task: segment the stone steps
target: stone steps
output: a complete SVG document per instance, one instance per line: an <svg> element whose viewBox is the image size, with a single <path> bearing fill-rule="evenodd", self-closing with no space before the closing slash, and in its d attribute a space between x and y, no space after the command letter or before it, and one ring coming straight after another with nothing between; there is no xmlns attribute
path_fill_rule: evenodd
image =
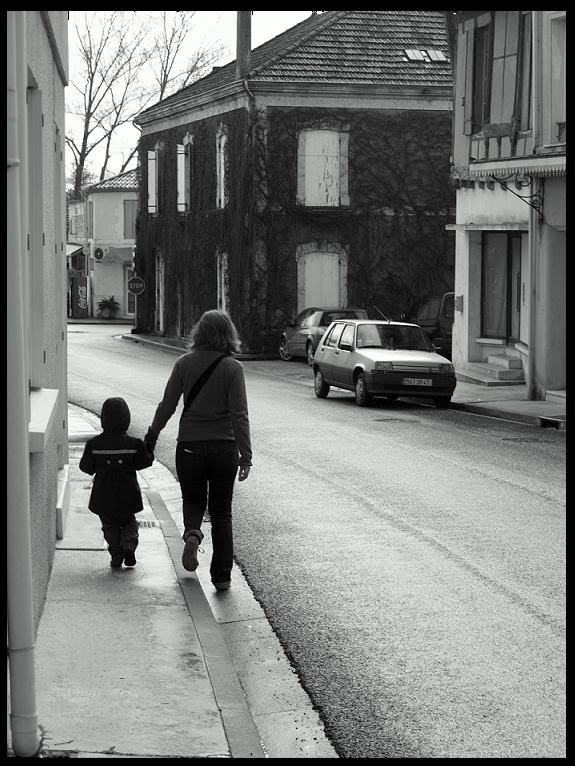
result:
<svg viewBox="0 0 575 766"><path fill-rule="evenodd" d="M490 355L486 362L469 363L456 370L456 378L461 381L488 386L515 385L523 385L525 382L521 360L503 355Z"/></svg>

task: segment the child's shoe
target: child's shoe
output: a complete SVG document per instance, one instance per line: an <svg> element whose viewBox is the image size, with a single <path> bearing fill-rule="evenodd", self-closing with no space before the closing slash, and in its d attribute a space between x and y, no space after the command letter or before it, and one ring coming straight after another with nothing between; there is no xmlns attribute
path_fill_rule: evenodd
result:
<svg viewBox="0 0 575 766"><path fill-rule="evenodd" d="M123 557L124 564L127 566L135 566L136 564L135 551L129 547L125 547Z"/></svg>
<svg viewBox="0 0 575 766"><path fill-rule="evenodd" d="M110 566L114 568L118 568L122 566L123 560L124 558L122 553L114 553L112 554L111 555Z"/></svg>

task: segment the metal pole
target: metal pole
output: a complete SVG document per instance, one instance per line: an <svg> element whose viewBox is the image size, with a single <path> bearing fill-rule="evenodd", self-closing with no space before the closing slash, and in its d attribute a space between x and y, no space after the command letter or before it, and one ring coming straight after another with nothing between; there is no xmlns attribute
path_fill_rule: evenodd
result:
<svg viewBox="0 0 575 766"><path fill-rule="evenodd" d="M22 274L23 245L21 234L21 174L27 170L20 165L20 142L25 139L19 135L18 107L20 98L25 98L25 80L18 81L18 62L25 50L25 12L8 11L7 16L7 299L7 357L9 361L7 379L7 430L11 445L7 452L7 592L8 650L10 681L10 717L12 746L17 756L29 758L38 752L41 742L37 720L34 657L35 634L34 623L31 555L28 417L28 385L26 366L27 337L24 318L24 290Z"/></svg>
<svg viewBox="0 0 575 766"><path fill-rule="evenodd" d="M538 254L540 230L538 212L531 207L529 221L529 329L527 371L527 400L535 400L537 396L536 375L537 377L536 348L538 285ZM532 149L534 154L539 144L541 133L541 60L541 12L532 11L532 135L533 145ZM534 194L541 191L541 181L537 178L532 178L530 193Z"/></svg>

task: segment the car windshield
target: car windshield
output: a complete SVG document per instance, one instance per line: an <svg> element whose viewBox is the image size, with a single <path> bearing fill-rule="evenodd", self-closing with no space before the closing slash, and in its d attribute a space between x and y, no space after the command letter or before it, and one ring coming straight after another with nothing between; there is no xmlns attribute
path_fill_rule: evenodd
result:
<svg viewBox="0 0 575 766"><path fill-rule="evenodd" d="M389 325L385 324L359 324L357 330L357 348L371 347L375 348L421 350L429 351L433 350L433 346L421 328L414 326Z"/></svg>

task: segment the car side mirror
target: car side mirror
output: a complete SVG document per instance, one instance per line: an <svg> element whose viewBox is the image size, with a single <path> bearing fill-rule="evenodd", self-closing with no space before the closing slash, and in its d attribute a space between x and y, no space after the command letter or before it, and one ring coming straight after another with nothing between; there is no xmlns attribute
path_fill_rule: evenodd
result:
<svg viewBox="0 0 575 766"><path fill-rule="evenodd" d="M339 346L340 349L343 350L351 351L352 349L352 344L347 342L341 342Z"/></svg>

